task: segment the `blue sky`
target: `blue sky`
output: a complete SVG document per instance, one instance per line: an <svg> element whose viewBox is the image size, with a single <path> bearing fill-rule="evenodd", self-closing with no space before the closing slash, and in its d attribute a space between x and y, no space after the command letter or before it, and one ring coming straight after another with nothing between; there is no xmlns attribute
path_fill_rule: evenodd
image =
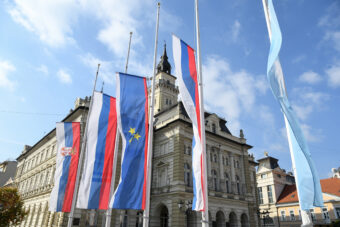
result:
<svg viewBox="0 0 340 227"><path fill-rule="evenodd" d="M133 31L131 55L128 73L150 76L152 72L154 36L156 12L156 1L148 0L107 0L99 1L77 0L50 1L38 0L7 0L0 3L0 106L0 140L1 152L0 161L17 158L25 144L33 145L43 136L55 127L55 122L59 121L73 108L76 97L90 96L97 64L101 63L100 78L96 89L101 90L102 81L105 81L104 92L115 95L115 71L124 71L128 42L129 32ZM200 21L205 103L207 111L217 113L228 121L227 125L235 135L239 135L239 128L243 129L248 142L255 147L250 151L257 158L262 157L264 151L279 159L281 167L291 170L291 164L284 124L283 116L269 88L265 77L269 43L261 0L244 0L214 1L200 0ZM340 89L340 1L322 0L281 0L274 2L283 37L283 43L280 56L289 97L298 115L309 144L311 152L321 178L328 177L332 168L340 166L339 141L340 110L339 106ZM196 48L195 38L194 1L173 1L161 1L160 25L158 59L163 49L163 43L167 42L169 58L172 64L171 33L174 33Z"/></svg>

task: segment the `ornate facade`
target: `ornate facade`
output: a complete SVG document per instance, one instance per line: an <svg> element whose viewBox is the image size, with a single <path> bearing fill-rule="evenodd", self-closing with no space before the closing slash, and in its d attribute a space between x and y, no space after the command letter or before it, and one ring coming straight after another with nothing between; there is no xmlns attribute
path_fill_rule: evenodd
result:
<svg viewBox="0 0 340 227"><path fill-rule="evenodd" d="M163 227L200 226L201 214L191 211L191 206L193 194L192 184L191 151L193 133L191 123L183 107L182 103L178 101L178 89L175 83L177 77L171 76L171 66L167 60L166 49L157 68L155 95L155 120L152 168L150 227ZM226 121L215 114L206 112L205 117L207 149L207 160L209 192L209 217L211 226L258 226L257 208L256 175L255 169L256 163L253 156L249 155L248 150L252 147L247 144L242 131L239 137L232 135L226 126ZM18 173L16 177L17 184L25 202L25 208L31 212L22 226L66 226L67 214L61 213L51 213L47 210L49 195L53 182L53 175L55 167L55 129L36 144L22 153L18 159ZM124 211L114 210L112 216L112 226L142 226L142 212L132 210ZM105 218L104 212L86 211L76 210L76 218L73 226L104 226ZM87 110L83 103L78 100L76 109L63 120L68 121L84 121ZM116 177L116 184L120 177Z"/></svg>

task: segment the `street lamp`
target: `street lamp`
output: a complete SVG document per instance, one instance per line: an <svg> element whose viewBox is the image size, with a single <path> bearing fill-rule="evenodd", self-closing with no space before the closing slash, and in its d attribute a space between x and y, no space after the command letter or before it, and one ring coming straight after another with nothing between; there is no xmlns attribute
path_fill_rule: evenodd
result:
<svg viewBox="0 0 340 227"><path fill-rule="evenodd" d="M263 222L263 226L265 227L266 225L266 220L270 212L267 210L266 210L262 212L259 211L261 210L257 210L257 213L260 218L260 220L262 215Z"/></svg>

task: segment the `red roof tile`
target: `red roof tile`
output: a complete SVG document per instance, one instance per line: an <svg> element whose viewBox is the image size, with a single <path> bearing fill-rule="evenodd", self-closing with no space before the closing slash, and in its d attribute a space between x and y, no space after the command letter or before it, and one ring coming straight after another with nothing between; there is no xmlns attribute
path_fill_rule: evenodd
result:
<svg viewBox="0 0 340 227"><path fill-rule="evenodd" d="M340 179L338 178L326 178L328 179L324 179L320 180L321 188L322 188L322 192L335 195L340 197ZM298 197L296 187L295 185L286 185L284 188L277 201L278 204L285 203L298 202Z"/></svg>

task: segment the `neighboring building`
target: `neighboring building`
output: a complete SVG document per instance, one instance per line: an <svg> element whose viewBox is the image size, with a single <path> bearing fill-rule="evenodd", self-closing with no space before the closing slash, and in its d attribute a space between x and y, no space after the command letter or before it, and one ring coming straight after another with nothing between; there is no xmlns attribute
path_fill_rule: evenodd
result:
<svg viewBox="0 0 340 227"><path fill-rule="evenodd" d="M322 179L320 182L323 194L324 207L320 208L315 208L310 210L314 225L324 224L328 224L334 221L340 221L340 178L329 178L327 179ZM301 226L301 218L296 187L295 185L286 185L277 202L276 208L277 206L280 222L280 226Z"/></svg>
<svg viewBox="0 0 340 227"><path fill-rule="evenodd" d="M335 169L337 168L332 168L332 177L335 178L339 178L340 180L340 166L339 168Z"/></svg>
<svg viewBox="0 0 340 227"><path fill-rule="evenodd" d="M285 169L281 169L278 163L278 159L269 156L267 152L265 152L265 157L256 161L259 163L258 169L256 175L257 187L259 199L259 214L261 217L261 224L265 223L267 227L268 226L279 226L278 213L276 203L281 193L286 185L291 185L295 183L295 180L291 172L286 173Z"/></svg>
<svg viewBox="0 0 340 227"><path fill-rule="evenodd" d="M0 187L7 186L12 186L11 182L12 182L15 176L17 168L17 162L15 161L5 161L1 163L0 164Z"/></svg>
<svg viewBox="0 0 340 227"><path fill-rule="evenodd" d="M151 202L150 217L150 227L169 227L200 226L201 214L191 211L191 206L193 194L192 184L191 151L193 133L191 123L185 111L182 103L178 101L178 89L175 83L176 77L171 75L171 66L167 59L166 48L157 69L155 93L155 120L154 143L152 166ZM257 209L256 173L255 168L257 164L248 152L252 147L246 143L242 130L239 137L232 135L226 126L226 121L215 114L205 112L207 151L207 163L209 198L209 217L211 226L236 226L241 227L252 226L258 226ZM67 214L63 213L52 213L48 211L48 202L53 182L53 177L55 169L56 139L54 129L28 150L24 150L18 158L18 172L16 180L20 192L24 200L25 208L31 212L22 226L66 226ZM112 226L142 226L142 212L133 210L123 211L114 210L112 217ZM105 219L104 212L86 211L77 210L75 216L74 226L87 226L92 225L103 226ZM76 107L63 121L85 121L88 102L78 99ZM116 185L119 178L116 176ZM116 166L119 170L120 163Z"/></svg>

